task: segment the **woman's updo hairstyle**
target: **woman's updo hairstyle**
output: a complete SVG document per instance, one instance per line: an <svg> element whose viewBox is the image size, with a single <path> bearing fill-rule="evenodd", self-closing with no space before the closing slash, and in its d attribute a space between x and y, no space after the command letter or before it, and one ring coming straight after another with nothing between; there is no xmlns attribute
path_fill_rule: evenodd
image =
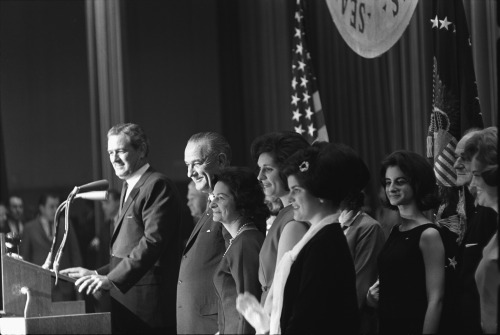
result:
<svg viewBox="0 0 500 335"><path fill-rule="evenodd" d="M287 176L294 175L297 179L301 187L305 188L314 196L318 198L327 199L332 201L335 207L340 207L344 206L346 201L348 202L357 197L362 190L368 183L370 176L368 169L365 164L352 148L343 144L332 144L325 142L316 142L309 148L299 151L287 160L284 172Z"/></svg>

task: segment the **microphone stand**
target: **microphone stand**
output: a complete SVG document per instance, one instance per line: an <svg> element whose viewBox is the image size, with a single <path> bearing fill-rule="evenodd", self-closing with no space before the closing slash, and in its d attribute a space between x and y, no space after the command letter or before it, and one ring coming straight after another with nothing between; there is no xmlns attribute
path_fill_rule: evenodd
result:
<svg viewBox="0 0 500 335"><path fill-rule="evenodd" d="M67 200L61 203L57 209L54 218L54 235L50 251L45 262L41 268L49 269L52 263L52 257L57 238L58 232L59 222L58 218L62 210L65 210L65 228L63 237L54 259L52 270L55 272L55 286L58 282L58 273L60 261L69 231L69 217L70 205L80 191L88 191L93 188L102 189L108 189L108 183L105 179L97 182L90 183L79 187L75 186L71 193L68 196ZM107 198L107 192L104 192L105 198ZM98 200L98 197L96 198L91 197L91 199ZM91 193L99 193L97 192L88 192Z"/></svg>

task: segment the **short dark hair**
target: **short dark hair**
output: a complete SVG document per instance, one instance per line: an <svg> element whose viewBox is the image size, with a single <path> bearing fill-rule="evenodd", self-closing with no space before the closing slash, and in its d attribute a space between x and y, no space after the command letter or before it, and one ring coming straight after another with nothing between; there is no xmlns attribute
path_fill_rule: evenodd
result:
<svg viewBox="0 0 500 335"><path fill-rule="evenodd" d="M44 193L40 195L38 202L38 206L45 206L47 202L48 198L51 198L60 200L60 196L54 193L50 193L50 192L48 193Z"/></svg>
<svg viewBox="0 0 500 335"><path fill-rule="evenodd" d="M408 179L408 181L413 190L418 209L424 211L437 207L439 204L438 189L434 172L432 165L423 157L416 153L405 150L399 150L393 152L384 159L381 164L380 175L380 184L385 189L385 175L388 168L392 166L397 166L404 174ZM386 193L384 190L384 197L382 201L385 207L395 210L399 209L395 206L391 206Z"/></svg>
<svg viewBox="0 0 500 335"><path fill-rule="evenodd" d="M286 176L294 175L298 180L300 185L306 189L315 197L327 199L332 201L334 206L344 208L348 202L359 197L359 193L366 187L370 177L369 171L366 165L353 149L344 144L336 144L324 142L316 142L310 147L299 151L287 159L284 171Z"/></svg>
<svg viewBox="0 0 500 335"><path fill-rule="evenodd" d="M189 138L188 143L203 143L209 147L209 155L222 153L225 154L228 165L230 164L232 157L232 151L230 146L228 142L225 137L218 133L214 132L201 132L193 135Z"/></svg>
<svg viewBox="0 0 500 335"><path fill-rule="evenodd" d="M149 139L143 129L139 125L131 123L120 123L110 128L107 134L108 138L114 135L124 134L128 136L130 140L132 147L137 150L144 146L145 157L147 157L149 153L150 145Z"/></svg>
<svg viewBox="0 0 500 335"><path fill-rule="evenodd" d="M250 150L252 159L257 163L260 155L264 153L268 153L273 156L278 168L280 179L282 180L285 190L289 192L286 175L282 172L286 159L299 150L304 149L310 146L306 139L301 135L295 132L289 131L281 131L279 132L273 132L262 135L258 137L252 142Z"/></svg>
<svg viewBox="0 0 500 335"><path fill-rule="evenodd" d="M250 169L242 167L228 167L223 169L217 177L216 182L222 182L228 186L235 200L236 209L245 217L252 219L254 223L261 232L265 233L266 229L266 220L270 213L268 208L264 201L265 200L265 196L254 172Z"/></svg>

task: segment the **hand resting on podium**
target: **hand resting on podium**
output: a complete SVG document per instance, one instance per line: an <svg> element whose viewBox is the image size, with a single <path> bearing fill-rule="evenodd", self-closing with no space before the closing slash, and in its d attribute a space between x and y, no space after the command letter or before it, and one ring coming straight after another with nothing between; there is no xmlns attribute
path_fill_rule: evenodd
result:
<svg viewBox="0 0 500 335"><path fill-rule="evenodd" d="M110 280L106 276L97 274L95 271L90 270L80 267L75 267L71 268L68 268L60 271L60 273L68 276L72 278L78 278L78 280L74 283L80 293L86 289L86 294L93 294L100 290L108 290L112 288L112 284Z"/></svg>

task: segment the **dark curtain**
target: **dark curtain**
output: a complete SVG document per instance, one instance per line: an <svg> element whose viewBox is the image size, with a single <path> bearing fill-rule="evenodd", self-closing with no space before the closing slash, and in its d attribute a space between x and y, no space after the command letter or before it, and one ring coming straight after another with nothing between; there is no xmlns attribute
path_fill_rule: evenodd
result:
<svg viewBox="0 0 500 335"><path fill-rule="evenodd" d="M430 16L431 1L420 1L408 28L395 46L377 59L364 59L352 51L343 40L335 27L325 1L305 0L306 36L315 68L327 127L331 142L343 142L355 148L366 162L372 173L372 182L368 192L373 200L379 189L378 172L380 161L393 150L403 148L425 154L426 134L432 99L432 50L430 25L427 20ZM219 25L222 92L223 96L222 118L228 120L223 127L223 131L235 148L240 148L235 154L235 164L250 164L248 152L251 141L256 136L269 131L292 128L290 106L290 84L291 80L290 57L295 0L243 0L237 1L221 0L218 20ZM230 11L225 5L233 6Z"/></svg>
<svg viewBox="0 0 500 335"><path fill-rule="evenodd" d="M425 155L425 150L428 121L432 103L432 43L431 26L428 20L431 15L431 1L419 1L409 25L400 40L386 53L375 59L366 59L358 55L347 46L334 24L325 1L306 0L306 28L308 35L311 55L318 78L320 93L331 142L343 142L353 147L363 158L372 172L371 188L368 193L375 196L380 187L378 175L381 160L395 149L406 149Z"/></svg>
<svg viewBox="0 0 500 335"><path fill-rule="evenodd" d="M4 144L3 140L3 136L2 117L0 112L0 202L6 202L8 198L9 192L8 193L7 175L6 170Z"/></svg>

